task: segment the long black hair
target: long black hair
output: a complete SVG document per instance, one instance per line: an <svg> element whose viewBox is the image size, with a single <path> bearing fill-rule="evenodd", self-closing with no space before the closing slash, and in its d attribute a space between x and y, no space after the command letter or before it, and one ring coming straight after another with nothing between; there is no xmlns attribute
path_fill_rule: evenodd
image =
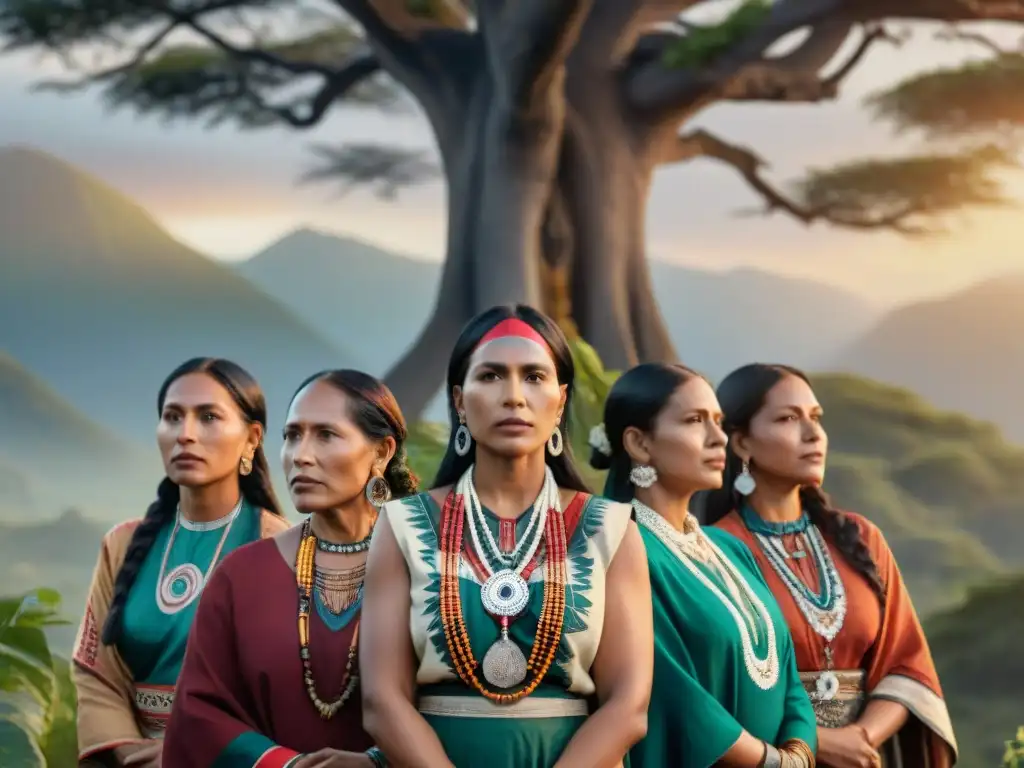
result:
<svg viewBox="0 0 1024 768"><path fill-rule="evenodd" d="M519 319L539 333L551 350L559 384L567 385L567 394L560 424L564 448L560 455L552 456L545 451L547 464L551 469L555 480L560 487L583 492L590 491L575 463L569 437L570 418L575 372L573 359L566 337L554 321L529 306L517 304L493 307L476 316L465 326L453 349L448 368L447 381L447 396L451 434L446 451L431 487L438 488L454 484L475 460L475 440L466 456L458 456L454 446L455 435L460 423L454 402L453 387L464 385L471 357L482 338L499 323L508 319Z"/></svg>
<svg viewBox="0 0 1024 768"><path fill-rule="evenodd" d="M291 401L304 389L313 382L322 381L330 385L348 397L350 404L350 416L358 428L368 439L377 440L392 437L396 443L396 449L384 472L384 478L391 490L393 499L417 493L419 480L408 466L405 445L408 434L405 418L391 390L383 382L368 374L352 369L337 369L322 371L307 378L297 389Z"/></svg>
<svg viewBox="0 0 1024 768"><path fill-rule="evenodd" d="M115 644L121 635L125 602L138 574L162 527L174 518L180 498L180 487L165 476L158 486L156 500L150 505L129 542L124 561L115 579L109 612L102 630L102 642L107 645ZM209 375L226 389L248 423L259 423L266 433L267 409L264 394L251 374L235 363L221 358L200 357L191 359L177 367L163 382L157 395L157 414L162 414L168 390L174 382L188 374L201 373ZM253 456L251 474L238 476L242 496L253 508L281 515L280 506L272 487L268 464L261 444Z"/></svg>
<svg viewBox="0 0 1024 768"><path fill-rule="evenodd" d="M704 522L710 526L744 504L744 498L734 490L734 481L742 471L742 461L733 449L733 435L748 432L752 420L763 407L770 390L788 376L797 377L810 386L810 381L806 374L792 366L754 363L744 366L730 373L720 384L716 393L724 414L723 427L730 439L727 448L727 463L721 488L710 492L705 497ZM800 489L800 500L811 521L834 545L855 570L862 575L884 603L885 587L877 566L854 521L833 506L828 496L819 487L807 486Z"/></svg>
<svg viewBox="0 0 1024 768"><path fill-rule="evenodd" d="M605 497L618 502L630 502L634 496L634 486L630 478L632 461L623 444L623 434L629 426L649 433L653 428L657 418L679 387L694 378L703 378L700 374L681 364L645 363L630 369L619 377L609 392L604 407L604 427L611 450L610 456L593 447L590 459L590 465L599 470L608 470L603 493Z"/></svg>

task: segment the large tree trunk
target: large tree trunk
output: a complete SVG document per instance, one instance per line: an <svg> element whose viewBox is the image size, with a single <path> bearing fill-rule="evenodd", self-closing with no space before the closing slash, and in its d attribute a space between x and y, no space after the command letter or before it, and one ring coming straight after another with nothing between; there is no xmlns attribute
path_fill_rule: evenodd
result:
<svg viewBox="0 0 1024 768"><path fill-rule="evenodd" d="M500 92L485 69L472 88L465 120L460 123L456 135L436 133L448 182L448 244L439 293L432 315L419 337L385 377L410 421L420 416L443 383L451 350L465 323L476 314L498 304L523 303L538 307L543 303L540 279L541 231L558 162L563 125L562 77L558 78L525 109L514 110L500 101Z"/></svg>
<svg viewBox="0 0 1024 768"><path fill-rule="evenodd" d="M562 176L576 243L572 261L571 302L573 317L582 337L590 343L609 367L623 369L642 361L672 361L677 357L652 290L646 251L646 208L657 154L639 122L633 123L620 102L614 77L603 78L590 76L570 79L567 91L573 112L567 123L564 151L569 171Z"/></svg>

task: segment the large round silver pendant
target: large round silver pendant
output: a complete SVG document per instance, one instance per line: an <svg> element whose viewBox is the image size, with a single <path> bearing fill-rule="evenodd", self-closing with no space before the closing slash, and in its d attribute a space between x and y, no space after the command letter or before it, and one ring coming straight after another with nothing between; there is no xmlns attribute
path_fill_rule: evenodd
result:
<svg viewBox="0 0 1024 768"><path fill-rule="evenodd" d="M484 676L488 683L497 688L502 689L512 688L519 685L525 680L527 672L527 661L524 655L517 645L503 632L501 637L489 648L483 659L482 668Z"/></svg>
<svg viewBox="0 0 1024 768"><path fill-rule="evenodd" d="M830 701L835 698L839 691L840 685L838 677L833 671L825 671L819 675L816 681L816 689L817 699L821 701Z"/></svg>
<svg viewBox="0 0 1024 768"><path fill-rule="evenodd" d="M487 579L481 590L481 599L486 610L493 615L509 618L517 616L525 609L529 601L529 588L527 582L512 570L505 569L495 573Z"/></svg>
<svg viewBox="0 0 1024 768"><path fill-rule="evenodd" d="M203 588L205 579L198 567L190 563L177 567L167 574L161 583L159 589L158 607L165 614L174 614L182 610L192 603L200 594Z"/></svg>

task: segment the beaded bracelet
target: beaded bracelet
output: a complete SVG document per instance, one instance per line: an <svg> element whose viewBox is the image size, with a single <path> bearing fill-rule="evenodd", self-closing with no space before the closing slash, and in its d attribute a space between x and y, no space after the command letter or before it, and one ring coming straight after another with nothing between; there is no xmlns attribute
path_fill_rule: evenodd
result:
<svg viewBox="0 0 1024 768"><path fill-rule="evenodd" d="M376 745L365 751L366 756L369 758L376 768L386 768L388 765L387 761L383 753Z"/></svg>

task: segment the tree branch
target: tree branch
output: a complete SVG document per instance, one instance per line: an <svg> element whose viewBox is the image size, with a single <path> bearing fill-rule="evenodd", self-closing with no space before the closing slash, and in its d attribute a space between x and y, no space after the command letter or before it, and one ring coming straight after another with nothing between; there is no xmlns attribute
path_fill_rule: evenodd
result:
<svg viewBox="0 0 1024 768"><path fill-rule="evenodd" d="M762 176L762 171L768 164L751 150L727 142L704 130L697 130L681 136L665 159L667 163L684 162L699 158L709 158L717 160L733 168L765 203L760 213L768 215L782 211L807 225L820 221L826 221L842 227L861 230L880 229L890 229L906 235L923 235L929 233L928 229L907 221L923 210L912 204L907 204L903 209L883 215L868 215L860 216L838 211L828 205L805 206L779 191Z"/></svg>
<svg viewBox="0 0 1024 768"><path fill-rule="evenodd" d="M890 33L881 26L873 24L864 27L864 34L859 44L846 60L831 74L826 77L820 77L816 70L810 71L795 69L796 60L781 56L778 63L774 59L748 67L724 86L717 95L720 99L734 101L815 102L837 98L841 86L850 73L858 66L875 43L882 41L897 45L902 44L902 39Z"/></svg>
<svg viewBox="0 0 1024 768"><path fill-rule="evenodd" d="M739 74L761 60L768 48L787 34L805 26L819 22L840 7L840 0L780 0L765 10L763 20L751 31L719 53L706 65L673 67L666 66L663 55L627 73L627 94L630 101L639 112L649 115L653 122L670 120L723 87Z"/></svg>
<svg viewBox="0 0 1024 768"><path fill-rule="evenodd" d="M966 42L981 46L994 56L999 56L1020 54L1023 46L1019 44L1016 48L1005 48L990 38L980 33L957 28L955 24L935 34L936 39L947 41Z"/></svg>

